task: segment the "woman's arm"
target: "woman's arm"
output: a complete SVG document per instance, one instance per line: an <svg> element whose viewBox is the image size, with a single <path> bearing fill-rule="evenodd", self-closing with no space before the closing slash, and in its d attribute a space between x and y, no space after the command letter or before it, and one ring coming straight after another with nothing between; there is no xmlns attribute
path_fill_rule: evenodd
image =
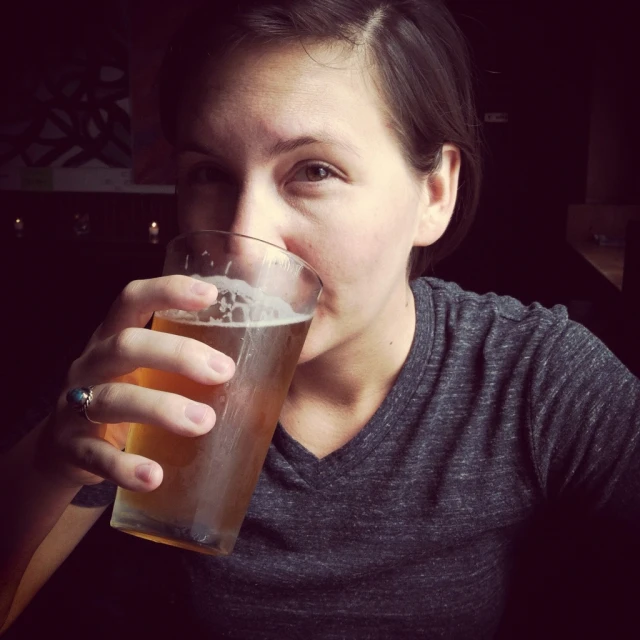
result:
<svg viewBox="0 0 640 640"><path fill-rule="evenodd" d="M70 508L70 502L82 486L63 482L39 468L35 462L38 439L44 423L43 422L0 458L0 485L3 489L0 505L0 511L3 515L3 524L0 530L0 629L4 630L17 615L76 545L93 523L87 514L77 515L77 508ZM43 560L43 554L47 554L47 560Z"/></svg>
<svg viewBox="0 0 640 640"><path fill-rule="evenodd" d="M38 592L67 558L89 530L97 521L107 507L88 508L75 506L71 503L63 512L60 518L36 550L23 573L18 585L14 590L12 602L0 632L1 636L24 610Z"/></svg>

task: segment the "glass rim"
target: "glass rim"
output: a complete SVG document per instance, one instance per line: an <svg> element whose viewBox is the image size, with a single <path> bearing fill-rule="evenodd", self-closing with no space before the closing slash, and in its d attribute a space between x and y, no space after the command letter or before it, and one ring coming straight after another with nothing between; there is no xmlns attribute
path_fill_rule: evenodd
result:
<svg viewBox="0 0 640 640"><path fill-rule="evenodd" d="M204 230L191 231L180 234L171 239L166 246L166 252L176 243L188 237L203 234L214 234L224 236L244 238L266 245L277 250L293 259L313 274L319 282L321 291L324 287L322 280L316 270L306 261L297 255L270 242L244 234L213 229L202 229Z"/></svg>

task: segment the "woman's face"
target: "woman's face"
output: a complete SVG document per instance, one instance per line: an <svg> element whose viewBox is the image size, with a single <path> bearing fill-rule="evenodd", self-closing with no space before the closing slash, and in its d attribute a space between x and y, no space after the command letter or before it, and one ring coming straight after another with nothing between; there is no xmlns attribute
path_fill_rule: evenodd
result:
<svg viewBox="0 0 640 640"><path fill-rule="evenodd" d="M220 69L211 64L200 76L200 83L185 100L180 116L176 146L178 165L179 213L182 230L223 229L263 239L293 252L311 264L323 279L324 289L301 359L301 363L331 352L348 343L384 331L383 326L397 319L407 305L407 261L413 245L432 243L444 230L429 221L431 196L426 178L419 180L410 169L392 132L374 84L358 57L336 47L291 45L237 51Z"/></svg>

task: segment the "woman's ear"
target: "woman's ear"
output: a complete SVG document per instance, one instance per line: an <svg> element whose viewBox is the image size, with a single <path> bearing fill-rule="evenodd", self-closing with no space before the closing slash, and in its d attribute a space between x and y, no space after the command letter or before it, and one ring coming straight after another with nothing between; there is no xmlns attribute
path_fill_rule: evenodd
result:
<svg viewBox="0 0 640 640"><path fill-rule="evenodd" d="M425 178L423 198L420 207L419 218L414 241L414 246L428 246L433 244L444 235L453 214L456 204L461 164L461 152L455 145L445 144L442 149L442 157L440 165L437 170Z"/></svg>

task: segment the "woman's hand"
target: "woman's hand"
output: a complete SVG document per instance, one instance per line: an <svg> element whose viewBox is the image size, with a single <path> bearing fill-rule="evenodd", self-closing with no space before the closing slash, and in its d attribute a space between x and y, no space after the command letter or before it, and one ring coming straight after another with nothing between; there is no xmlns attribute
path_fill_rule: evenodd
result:
<svg viewBox="0 0 640 640"><path fill-rule="evenodd" d="M158 463L138 455L123 452L130 423L152 424L183 436L199 436L209 431L216 421L213 408L172 393L143 388L135 384L135 371L140 368L151 368L181 374L201 384L222 384L234 375L235 364L229 357L194 339L144 329L155 311L174 309L196 311L206 308L216 300L216 286L185 276L176 275L132 282L126 287L112 306L106 319L96 330L83 353L71 366L64 390L58 400L56 409L44 424L39 443L36 464L63 484L78 486L97 483L107 478L123 488L135 491L149 491L158 487L162 480L162 469ZM89 417L100 424L93 424L74 411L65 399L68 389L93 385L93 399L87 410Z"/></svg>

